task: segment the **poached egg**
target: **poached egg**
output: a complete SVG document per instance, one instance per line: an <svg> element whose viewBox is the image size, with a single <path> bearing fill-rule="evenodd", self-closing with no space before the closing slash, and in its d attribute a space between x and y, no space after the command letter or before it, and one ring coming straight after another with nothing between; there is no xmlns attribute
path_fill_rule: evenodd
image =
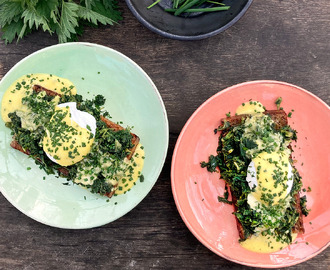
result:
<svg viewBox="0 0 330 270"><path fill-rule="evenodd" d="M43 145L43 149L47 155L52 161L57 163L62 166L70 166L82 160L91 150L96 131L96 120L91 114L78 110L75 102L61 103L55 107L55 111L46 128L46 134L43 139L42 143Z"/></svg>
<svg viewBox="0 0 330 270"><path fill-rule="evenodd" d="M262 204L270 205L279 203L280 201L284 201L292 189L293 181L293 177L292 168L289 162L289 158L286 153L276 152L269 153L265 152L262 152L249 163L246 180L252 192L248 196L248 203L252 209L257 210L260 206Z"/></svg>

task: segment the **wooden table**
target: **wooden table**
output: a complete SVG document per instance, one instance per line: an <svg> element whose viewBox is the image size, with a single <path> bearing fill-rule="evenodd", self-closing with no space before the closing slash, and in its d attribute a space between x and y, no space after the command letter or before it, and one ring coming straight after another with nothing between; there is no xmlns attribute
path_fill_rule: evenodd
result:
<svg viewBox="0 0 330 270"><path fill-rule="evenodd" d="M330 14L330 2L326 0L311 1L303 0L280 1L268 0L255 0L245 16L235 25L223 33L205 40L189 42L185 42L167 39L153 33L141 25L130 12L122 0L120 4L124 19L118 26L95 29L89 28L79 40L101 44L117 50L131 58L147 72L158 88L166 106L170 127L170 141L168 155L165 165L156 184L148 196L132 211L118 220L102 227L86 230L66 230L49 227L34 221L17 210L0 194L0 269L189 269L251 269L226 260L214 254L201 244L189 231L180 217L172 197L170 181L170 165L173 149L181 128L196 108L212 95L229 86L249 80L268 79L284 81L303 87L330 104ZM6 45L0 40L0 79L4 76L14 64L31 53L50 45L57 44L56 36L51 37L44 33L39 32L32 34L17 44ZM330 252L329 248L316 257L290 269L329 269L330 261Z"/></svg>

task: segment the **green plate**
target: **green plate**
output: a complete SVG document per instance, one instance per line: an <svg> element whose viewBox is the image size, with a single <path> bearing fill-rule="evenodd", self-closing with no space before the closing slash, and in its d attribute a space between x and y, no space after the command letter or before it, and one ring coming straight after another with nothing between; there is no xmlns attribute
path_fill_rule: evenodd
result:
<svg viewBox="0 0 330 270"><path fill-rule="evenodd" d="M21 76L30 73L48 73L69 79L77 86L78 93L89 99L98 94L104 95L107 101L105 107L110 113L114 121L123 121L124 126L133 126L133 132L139 136L145 148L145 164L142 172L145 177L143 182L137 181L136 185L127 194L115 196L110 199L94 194L76 185L62 185L69 182L64 179L46 174L27 156L10 147L11 137L10 131L1 120L0 123L0 191L7 198L9 202L26 215L42 223L59 228L82 229L100 226L116 220L134 208L149 192L155 183L162 169L167 152L168 144L168 123L166 111L160 95L155 85L144 71L134 62L122 54L110 48L90 43L68 43L49 47L33 53L16 64L3 78L0 83L0 100L11 83ZM45 175L47 180L42 180ZM26 169L31 166L31 170Z"/></svg>

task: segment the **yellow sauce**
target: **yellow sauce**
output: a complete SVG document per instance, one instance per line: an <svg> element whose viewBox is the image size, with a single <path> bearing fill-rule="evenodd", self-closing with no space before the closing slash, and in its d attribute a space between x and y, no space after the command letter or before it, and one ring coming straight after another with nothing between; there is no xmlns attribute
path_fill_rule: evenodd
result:
<svg viewBox="0 0 330 270"><path fill-rule="evenodd" d="M252 140L257 144L256 148L249 149L245 152L251 159L255 154L268 149L267 152L275 152L279 151L280 146L283 140L283 136L279 133L275 133L271 132L267 134L267 141L264 141L264 135L261 135L262 132L258 132L261 134L257 136L255 130L264 130L265 123L271 125L274 123L269 116L259 113L257 113L245 119L244 126L244 132L242 137ZM290 154L288 149L286 152Z"/></svg>
<svg viewBox="0 0 330 270"><path fill-rule="evenodd" d="M274 205L278 203L280 199L284 200L286 196L286 187L280 184L276 185L275 184L276 179L274 179L274 171L281 173L283 173L282 177L288 176L289 172L289 157L281 152L271 152L273 153L262 152L255 158L253 160L255 167L259 169L256 176L257 177L258 185L255 191L250 194L260 202L261 202L261 196L264 194L272 194L276 193L273 199L274 201ZM263 203L267 204L264 200Z"/></svg>
<svg viewBox="0 0 330 270"><path fill-rule="evenodd" d="M93 185L94 181L96 180L99 173L102 173L106 179L105 181L114 186L112 191L115 190L115 194L119 195L125 193L131 189L139 178L141 174L144 163L144 151L143 147L140 143L136 149L133 156L129 161L126 157L120 165L120 169L113 175L107 177L106 171L108 167L112 166L116 166L114 161L108 160L103 162L101 167L98 166L93 168L89 167L84 167L82 171L79 168L78 176L74 180L75 183L83 186ZM129 172L129 168L133 168L133 172ZM89 175L89 171L92 169L93 173Z"/></svg>
<svg viewBox="0 0 330 270"><path fill-rule="evenodd" d="M269 253L278 251L284 248L289 245L286 243L278 242L272 236L268 235L264 236L260 234L258 235L253 235L248 239L240 243L241 246L246 249L254 252L265 253ZM292 241L296 240L297 234L293 233L292 236Z"/></svg>
<svg viewBox="0 0 330 270"><path fill-rule="evenodd" d="M1 110L1 116L4 122L9 122L11 121L7 114L17 111L29 112L29 110L26 105L22 104L22 98L33 92L32 91L32 87L35 85L38 85L50 90L51 90L60 94L71 94L73 95L77 93L77 91L72 82L67 79L61 78L54 75L46 74L29 74L21 77L11 84L4 94L2 99Z"/></svg>
<svg viewBox="0 0 330 270"><path fill-rule="evenodd" d="M94 137L90 138L91 132L86 129L81 127L74 121L70 117L70 108L66 107L56 107L55 112L53 116L50 121L50 126L65 126L72 127L74 131L64 128L55 132L51 132L46 129L46 135L43 139L43 150L54 158L59 165L64 166L69 166L74 164L82 160L91 150L92 145L94 141ZM58 122L55 116L59 113L66 114L62 122ZM59 139L60 141L57 143L53 142ZM78 151L75 154L75 149ZM59 143L62 145L57 144Z"/></svg>
<svg viewBox="0 0 330 270"><path fill-rule="evenodd" d="M250 114L261 113L265 111L264 106L258 101L249 101L249 102L241 104L236 110L236 114L238 115L245 114Z"/></svg>
<svg viewBox="0 0 330 270"><path fill-rule="evenodd" d="M130 190L138 179L142 171L142 169L144 165L144 152L143 148L141 144L139 144L131 160L126 159L125 157L125 162L134 167L134 170L132 176L131 174L132 180L130 181L128 180L127 175L126 175L118 181L118 186L115 193L116 195L122 194ZM133 166L133 164L134 162L137 166Z"/></svg>

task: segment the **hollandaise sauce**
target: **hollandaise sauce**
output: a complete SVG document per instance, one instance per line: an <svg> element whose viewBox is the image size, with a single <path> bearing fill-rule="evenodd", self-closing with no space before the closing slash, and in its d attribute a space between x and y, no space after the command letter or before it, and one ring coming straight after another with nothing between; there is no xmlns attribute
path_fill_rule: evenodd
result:
<svg viewBox="0 0 330 270"><path fill-rule="evenodd" d="M240 243L242 247L251 251L264 253L275 252L288 246L298 235L293 229L297 223L299 216L296 207L295 197L302 187L301 179L297 171L292 165L291 152L289 145L291 141L296 139L296 132L287 125L276 128L274 121L267 113L264 106L260 102L252 100L237 107L236 115L242 115L242 124L232 126L226 122L218 129L226 134L219 140L218 157L210 156L208 163L202 162L202 167L207 167L210 171L214 171L214 165L218 166L222 177L230 186L233 195L236 199L237 210L235 214L244 231L244 235L240 235ZM306 209L302 209L303 213L307 213Z"/></svg>
<svg viewBox="0 0 330 270"><path fill-rule="evenodd" d="M236 109L236 113L237 115L246 114L250 114L261 113L265 111L265 107L258 101L250 101L248 102L243 103Z"/></svg>
<svg viewBox="0 0 330 270"><path fill-rule="evenodd" d="M279 241L272 235L264 234L258 233L260 234L255 234L253 235L249 238L244 241L240 242L241 246L246 249L254 252L265 253L269 253L278 251L288 246L288 243ZM292 242L296 239L297 235L298 234L294 233L292 235Z"/></svg>
<svg viewBox="0 0 330 270"><path fill-rule="evenodd" d="M128 160L129 153L133 146L131 133L129 128L118 130L108 128L105 123L101 120L100 116L109 117L109 113L103 110L105 100L103 96L98 95L92 100L85 100L78 94L75 86L69 80L49 74L30 74L20 78L13 82L3 96L1 107L1 115L7 127L11 128L14 134L13 140L17 142L48 174L58 173L77 184L88 189L93 193L105 195L115 192L117 195L125 193L133 187L138 179L143 179L142 170L144 163L144 147L139 143L132 157Z"/></svg>
<svg viewBox="0 0 330 270"><path fill-rule="evenodd" d="M139 144L132 158L128 159L126 156L123 161L114 157L109 155L95 156L91 158L87 158L79 164L74 182L86 187L96 187L100 184L99 179L103 178L111 189L106 191L109 192L115 191L116 195L124 194L132 188L136 183L136 181L142 177L142 170L144 163L144 150L143 145Z"/></svg>
<svg viewBox="0 0 330 270"><path fill-rule="evenodd" d="M12 83L5 93L2 99L1 108L1 114L2 118L5 123L12 121L7 114L18 111L25 113L31 112L30 111L26 103L23 99L33 94L33 86L38 85L45 88L57 93L65 95L75 95L77 92L77 90L71 81L51 74L30 74L21 77ZM54 103L58 103L58 96Z"/></svg>

